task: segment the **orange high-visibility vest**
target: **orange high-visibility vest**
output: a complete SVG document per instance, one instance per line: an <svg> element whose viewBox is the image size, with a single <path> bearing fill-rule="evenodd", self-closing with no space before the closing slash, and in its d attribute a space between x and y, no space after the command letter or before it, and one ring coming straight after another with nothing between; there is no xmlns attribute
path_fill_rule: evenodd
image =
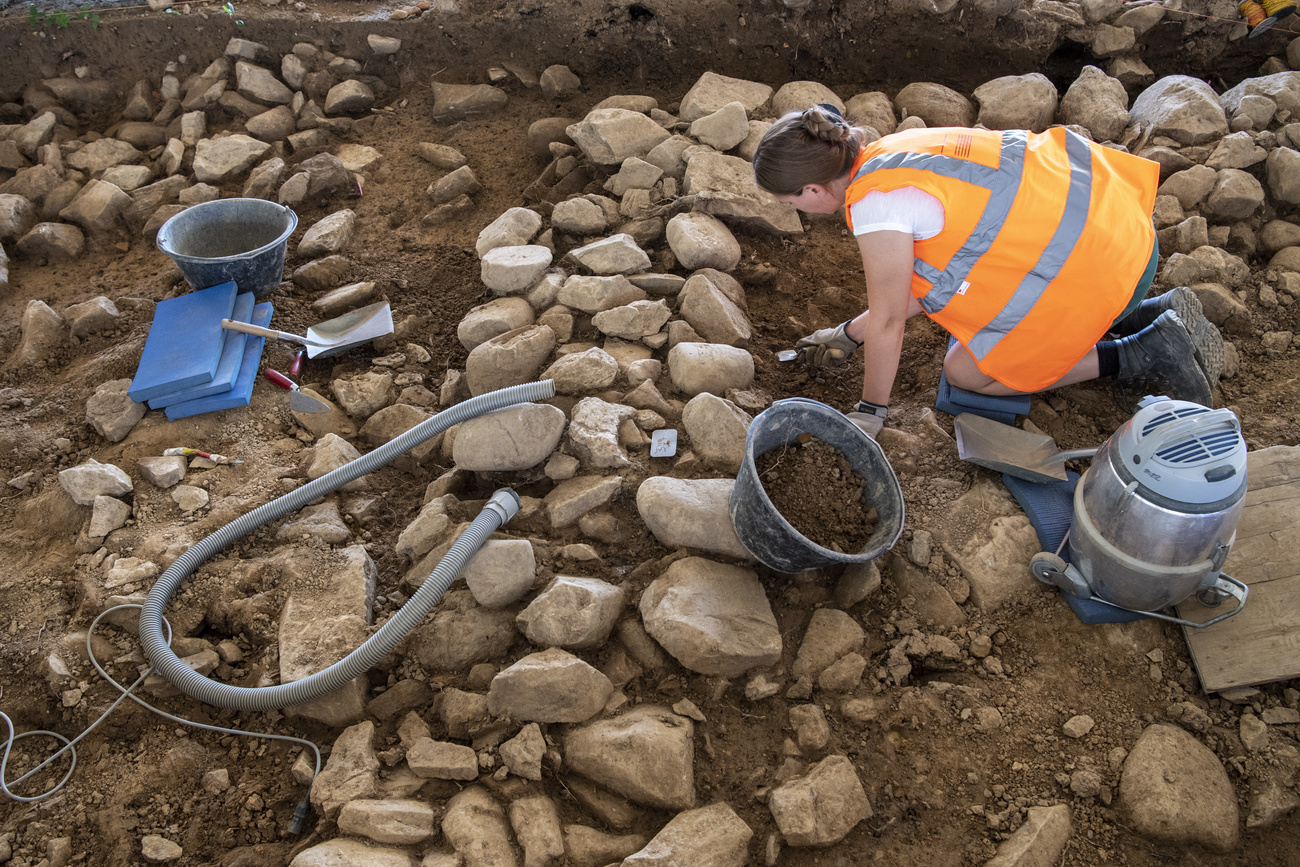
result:
<svg viewBox="0 0 1300 867"><path fill-rule="evenodd" d="M1152 214L1159 177L1159 164L1093 143L1061 127L1039 133L934 127L894 133L865 146L859 155L845 199L846 216L852 229L850 206L870 192L914 186L936 197L944 206L944 228L936 237L914 241L914 271L910 289L925 313L969 349L980 371L1023 393L1044 389L1062 377L1105 333L1130 301L1152 253L1155 238Z"/></svg>

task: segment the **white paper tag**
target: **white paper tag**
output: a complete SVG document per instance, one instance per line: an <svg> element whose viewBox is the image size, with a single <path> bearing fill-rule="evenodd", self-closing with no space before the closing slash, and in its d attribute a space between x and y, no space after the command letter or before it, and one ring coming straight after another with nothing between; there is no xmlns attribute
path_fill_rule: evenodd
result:
<svg viewBox="0 0 1300 867"><path fill-rule="evenodd" d="M670 457L675 455L677 442L677 429L660 429L652 432L650 451L651 457Z"/></svg>
<svg viewBox="0 0 1300 867"><path fill-rule="evenodd" d="M969 282L963 281L956 294L960 296L964 296L970 287Z"/></svg>

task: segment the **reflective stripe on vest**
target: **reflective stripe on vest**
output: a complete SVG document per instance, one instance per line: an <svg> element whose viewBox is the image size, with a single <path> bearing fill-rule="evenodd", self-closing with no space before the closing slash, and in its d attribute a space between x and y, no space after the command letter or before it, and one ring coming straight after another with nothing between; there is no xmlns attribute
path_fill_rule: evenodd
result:
<svg viewBox="0 0 1300 867"><path fill-rule="evenodd" d="M913 272L932 286L917 302L928 315L941 311L962 289L971 270L993 244L1016 199L1023 176L1028 135L1024 130L1003 131L997 169L963 159L937 154L905 152L888 153L865 161L850 183L875 170L903 168L926 171L983 188L991 195L971 234L943 271L916 257ZM1090 144L1080 136L1066 129L1066 149L1070 167L1069 189L1062 217L1048 245L1002 309L970 339L966 346L976 360L982 360L1038 302L1050 282L1055 279L1084 231L1088 218L1092 184Z"/></svg>

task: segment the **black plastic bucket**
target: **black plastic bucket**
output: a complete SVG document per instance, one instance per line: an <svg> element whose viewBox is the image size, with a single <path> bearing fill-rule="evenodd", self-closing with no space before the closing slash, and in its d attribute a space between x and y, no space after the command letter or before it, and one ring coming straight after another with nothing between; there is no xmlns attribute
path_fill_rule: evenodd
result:
<svg viewBox="0 0 1300 867"><path fill-rule="evenodd" d="M299 222L296 213L286 206L257 198L230 198L210 201L192 206L168 219L158 231L156 242L159 249L174 260L188 283L197 290L234 280L241 292L251 292L260 299L279 286L282 278L288 240Z"/></svg>
<svg viewBox="0 0 1300 867"><path fill-rule="evenodd" d="M756 559L778 572L793 573L839 564L868 562L889 551L901 535L904 519L904 506L900 483L879 445L841 413L820 402L804 398L779 400L753 420L747 433L745 454L730 500L730 513L738 538ZM806 433L833 446L845 456L854 470L868 482L862 494L868 506L877 509L878 521L862 552L845 554L822 547L799 533L777 510L761 484L755 464L756 456L792 443Z"/></svg>

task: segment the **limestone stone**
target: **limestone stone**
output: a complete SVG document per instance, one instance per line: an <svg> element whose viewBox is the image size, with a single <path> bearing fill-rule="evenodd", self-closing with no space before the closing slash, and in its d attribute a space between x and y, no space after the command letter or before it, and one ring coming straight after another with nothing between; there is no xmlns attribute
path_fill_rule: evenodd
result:
<svg viewBox="0 0 1300 867"><path fill-rule="evenodd" d="M546 495L544 501L552 528L559 529L575 524L581 516L608 503L621 489L622 477L615 476L576 476L560 483Z"/></svg>
<svg viewBox="0 0 1300 867"><path fill-rule="evenodd" d="M771 194L759 189L754 182L752 166L747 160L715 152L711 149L698 146L683 153L686 163L682 186L683 193L694 197L694 211L714 215L734 228L743 228L762 234L784 236L800 234L803 230L799 215L793 205L780 202Z"/></svg>
<svg viewBox="0 0 1300 867"><path fill-rule="evenodd" d="M1154 840L1182 845L1199 844L1215 852L1226 853L1235 850L1239 839L1238 805L1232 785L1218 757L1196 738L1177 726L1155 724L1146 728L1124 762L1119 788L1119 801L1122 813L1135 832Z"/></svg>
<svg viewBox="0 0 1300 867"><path fill-rule="evenodd" d="M781 637L762 586L752 570L692 557L674 562L642 595L639 607L647 632L688 669L704 674L731 677L776 662L781 653Z"/></svg>
<svg viewBox="0 0 1300 867"><path fill-rule="evenodd" d="M986 867L1027 867L1032 864L1051 864L1058 863L1070 838L1072 824L1069 806L1058 804L1050 807L1032 806L1028 808L1026 818L1016 832L1000 844L994 858L987 862Z"/></svg>
<svg viewBox="0 0 1300 867"><path fill-rule="evenodd" d="M459 744L435 741L430 738L424 738L417 741L407 749L407 764L419 777L448 780L476 780L479 772L477 757L473 748Z"/></svg>
<svg viewBox="0 0 1300 867"><path fill-rule="evenodd" d="M990 611L1013 599L1024 598L1041 591L1041 586L1023 566L1040 549L1038 539L1028 521L1002 491L990 482L979 481L950 507L951 521L936 535L945 553L958 567L971 586L971 601L983 610ZM977 521L985 528L971 534L951 529L961 526L961 521Z"/></svg>
<svg viewBox="0 0 1300 867"><path fill-rule="evenodd" d="M356 418L366 419L394 401L393 375L385 372L369 371L347 380L334 380L330 385L337 403L350 415Z"/></svg>
<svg viewBox="0 0 1300 867"><path fill-rule="evenodd" d="M187 469L187 460L183 457L147 457L137 460L137 467L142 478L158 487L166 489L180 482L183 478Z"/></svg>
<svg viewBox="0 0 1300 867"><path fill-rule="evenodd" d="M508 815L517 840L525 852L524 867L551 867L565 857L564 840L557 808L552 800L544 795L532 795L519 798L509 804Z"/></svg>
<svg viewBox="0 0 1300 867"><path fill-rule="evenodd" d="M596 468L617 468L627 466L630 462L619 441L618 434L619 426L634 415L634 409L628 405L611 403L598 398L588 397L579 401L572 410L568 432L568 439L572 453L582 461L585 466Z"/></svg>
<svg viewBox="0 0 1300 867"><path fill-rule="evenodd" d="M547 326L542 325L516 329L497 336L475 347L470 353L466 363L466 376L470 393L475 396L500 388L532 381L554 349L556 342L554 332Z"/></svg>
<svg viewBox="0 0 1300 867"><path fill-rule="evenodd" d="M85 248L85 238L81 230L75 226L51 222L43 222L37 224L26 234L20 238L15 246L16 253L25 258L50 262L72 261L78 258Z"/></svg>
<svg viewBox="0 0 1300 867"><path fill-rule="evenodd" d="M916 116L923 120L928 127L942 127L950 126L969 127L977 121L975 107L967 98L951 88L932 82L912 82L904 87L894 98L894 104L904 116Z"/></svg>
<svg viewBox="0 0 1300 867"><path fill-rule="evenodd" d="M32 203L26 197L14 194L0 194L0 241L6 241L15 240L28 232L36 221L36 210Z"/></svg>
<svg viewBox="0 0 1300 867"><path fill-rule="evenodd" d="M625 858L623 862L624 867L673 867L689 865L693 867L741 867L748 863L748 846L753 834L752 829L723 801L705 807L681 812L668 822L643 849Z"/></svg>
<svg viewBox="0 0 1300 867"><path fill-rule="evenodd" d="M1266 171L1269 191L1274 199L1289 204L1300 204L1300 151L1290 148L1278 147L1271 152L1266 161Z"/></svg>
<svg viewBox="0 0 1300 867"><path fill-rule="evenodd" d="M1063 123L1080 125L1087 129L1096 142L1115 141L1129 124L1128 95L1122 83L1097 67L1085 66L1060 101L1059 116Z"/></svg>
<svg viewBox="0 0 1300 867"><path fill-rule="evenodd" d="M596 346L590 349L561 356L541 374L540 379L553 379L557 393L577 395L606 388L614 382L618 374L618 364L608 353ZM651 302L636 302L644 305ZM604 313L597 316L608 315Z"/></svg>
<svg viewBox="0 0 1300 867"><path fill-rule="evenodd" d="M690 400L683 411L682 420L696 455L707 463L716 465L731 472L737 471L744 459L746 437L752 418L730 401L709 393L701 393Z"/></svg>
<svg viewBox="0 0 1300 867"><path fill-rule="evenodd" d="M279 628L280 683L288 683L302 679L339 661L368 638L373 606L377 569L363 546L355 545L332 554L329 583L317 583L299 571L309 567L293 564L289 569L297 574L281 613ZM305 703L287 707L285 712L337 726L363 718L367 690L366 677L360 676L337 691Z"/></svg>
<svg viewBox="0 0 1300 867"><path fill-rule="evenodd" d="M1249 132L1238 132L1229 135L1220 140L1204 163L1207 167L1217 170L1228 168L1235 169L1244 169L1264 161L1268 155L1268 151L1255 143L1254 139Z"/></svg>
<svg viewBox="0 0 1300 867"><path fill-rule="evenodd" d="M468 351L497 336L532 325L536 318L532 307L525 299L510 297L494 299L471 309L457 326L457 337L463 347Z"/></svg>
<svg viewBox="0 0 1300 867"><path fill-rule="evenodd" d="M1147 88L1134 100L1130 113L1131 120L1148 127L1150 134L1171 138L1183 145L1195 145L1223 137L1229 132L1226 115L1219 97L1207 83L1199 79L1183 75L1164 76Z"/></svg>
<svg viewBox="0 0 1300 867"><path fill-rule="evenodd" d="M730 517L729 502L735 479L676 479L666 476L654 476L642 482L637 491L636 498L638 512L652 534L667 548L686 547L745 560L753 559L737 537Z"/></svg>
<svg viewBox="0 0 1300 867"><path fill-rule="evenodd" d="M654 301L644 300L602 311L593 317L593 323L603 334L628 340L638 340L659 333L672 314L664 300L660 299Z"/></svg>
<svg viewBox="0 0 1300 867"><path fill-rule="evenodd" d="M174 842L159 835L150 834L143 837L141 843L142 849L141 853L144 860L150 863L167 863L177 860L183 856L184 852L183 848Z"/></svg>
<svg viewBox="0 0 1300 867"><path fill-rule="evenodd" d="M748 114L755 112L771 99L773 94L772 88L762 83L727 77L713 72L704 72L683 97L678 114L683 122L690 123L714 112L733 102L740 102Z"/></svg>
<svg viewBox="0 0 1300 867"><path fill-rule="evenodd" d="M1224 221L1240 220L1251 216L1265 204L1265 194L1262 185L1252 174L1237 168L1224 168L1219 171L1215 186L1206 199L1205 208L1208 213Z"/></svg>
<svg viewBox="0 0 1300 867"><path fill-rule="evenodd" d="M1247 96L1262 96L1273 100L1278 110L1288 111L1293 119L1300 116L1300 72L1293 69L1245 79L1239 84L1223 93L1220 100L1225 111L1230 115L1235 114L1241 107ZM1292 54L1298 50L1288 46L1288 53Z"/></svg>
<svg viewBox="0 0 1300 867"><path fill-rule="evenodd" d="M579 236L587 236L596 235L605 231L608 225L604 210L597 204L585 198L572 198L558 203L552 211L551 224L556 231Z"/></svg>
<svg viewBox="0 0 1300 867"><path fill-rule="evenodd" d="M572 250L568 255L583 268L598 276L626 275L648 270L651 266L650 258L637 244L631 235L618 233Z"/></svg>
<svg viewBox="0 0 1300 867"><path fill-rule="evenodd" d="M603 185L612 195L622 198L629 190L651 190L664 175L663 168L639 157L629 157L623 161L618 171Z"/></svg>
<svg viewBox="0 0 1300 867"><path fill-rule="evenodd" d="M647 704L637 706L618 717L599 720L573 728L564 737L564 758L568 768L634 803L669 810L691 809L695 805L693 722L661 706Z"/></svg>
<svg viewBox="0 0 1300 867"><path fill-rule="evenodd" d="M727 151L741 143L749 135L749 122L745 107L740 101L732 101L715 111L692 122L688 131L689 135L704 144L714 148L719 151Z"/></svg>
<svg viewBox="0 0 1300 867"><path fill-rule="evenodd" d="M592 162L604 166L617 166L630 157L645 157L654 147L670 137L670 133L642 113L616 108L593 110L581 121L568 127L565 132Z"/></svg>
<svg viewBox="0 0 1300 867"><path fill-rule="evenodd" d="M1158 195L1170 195L1176 197L1184 210L1193 209L1208 196L1218 179L1218 173L1213 169L1203 165L1195 165L1187 169L1174 173L1159 186Z"/></svg>
<svg viewBox="0 0 1300 867"><path fill-rule="evenodd" d="M453 590L445 594L442 601L429 620L411 634L409 641L416 657L426 669L437 671L459 671L477 663L495 661L507 653L517 634L513 623L514 612L507 610L491 610L477 606L468 590ZM426 576L431 572L434 564L426 568L416 567ZM436 549L430 556L438 555Z"/></svg>
<svg viewBox="0 0 1300 867"><path fill-rule="evenodd" d="M145 156L132 145L114 138L102 138L85 145L71 154L66 159L66 165L93 176L98 175L111 167L137 163Z"/></svg>
<svg viewBox="0 0 1300 867"><path fill-rule="evenodd" d="M471 785L448 800L441 824L443 836L466 862L465 867L517 867L518 863L510 839L510 833L504 812L499 804L486 789L479 785Z"/></svg>
<svg viewBox="0 0 1300 867"><path fill-rule="evenodd" d="M304 507L296 516L288 520L275 534L276 541L287 541L314 538L331 545L343 544L351 538L351 532L335 503L329 502L316 505Z"/></svg>
<svg viewBox="0 0 1300 867"><path fill-rule="evenodd" d="M666 233L669 244L680 265L688 269L711 268L728 271L736 267L740 259L741 249L733 234L720 220L707 214L693 212L674 216L667 224Z"/></svg>
<svg viewBox="0 0 1300 867"><path fill-rule="evenodd" d="M68 324L73 337L82 338L111 327L122 314L117 312L117 305L102 295L97 295L93 298L80 304L74 304L63 312Z"/></svg>
<svg viewBox="0 0 1300 867"><path fill-rule="evenodd" d="M768 805L785 841L792 846L826 846L839 842L860 822L872 816L872 809L853 764L846 756L829 756L812 767L807 774L777 786L769 796Z"/></svg>
<svg viewBox="0 0 1300 867"><path fill-rule="evenodd" d="M379 843L405 846L416 845L425 841L434 833L436 815L432 806L422 801L410 799L356 799L344 805L337 818L339 829L343 833L366 837Z"/></svg>
<svg viewBox="0 0 1300 867"><path fill-rule="evenodd" d="M482 255L480 273L483 283L497 295L509 295L521 293L533 287L551 265L552 253L547 247L535 245L494 247Z"/></svg>
<svg viewBox="0 0 1300 867"><path fill-rule="evenodd" d="M104 537L114 530L124 526L132 511L130 505L117 498L100 495L95 498L91 517L87 531L87 535L91 537Z"/></svg>
<svg viewBox="0 0 1300 867"><path fill-rule="evenodd" d="M519 207L512 207L479 232L476 244L476 251L480 259L495 248L528 245L542 227L542 218L535 210ZM460 156L460 165L449 165L455 161L445 157L439 159L443 168L455 169L464 164L464 157Z"/></svg>
<svg viewBox="0 0 1300 867"><path fill-rule="evenodd" d="M572 867L604 867L612 863L619 863L625 858L643 849L647 842L645 837L635 834L631 834L619 836L602 832L582 825L571 824L564 826L563 831L566 852Z"/></svg>
<svg viewBox="0 0 1300 867"><path fill-rule="evenodd" d="M77 505L92 506L98 496L120 497L132 492L133 487L129 476L115 465L102 463L89 459L80 465L59 472L59 483Z"/></svg>
<svg viewBox="0 0 1300 867"><path fill-rule="evenodd" d="M523 470L542 464L557 446L565 430L566 420L563 411L548 405L525 403L474 418L460 425L453 445L452 456L457 467L464 470L494 472Z"/></svg>
<svg viewBox="0 0 1300 867"><path fill-rule="evenodd" d="M1041 73L1030 74L1005 76L990 80L974 90L973 95L979 106L977 122L988 128L997 130L1026 129L1040 133L1054 122L1058 104L1058 95L1055 85Z"/></svg>
<svg viewBox="0 0 1300 867"><path fill-rule="evenodd" d="M128 395L131 379L120 379L101 384L86 402L86 420L102 436L114 443L122 441L146 413L146 404L133 401Z"/></svg>
<svg viewBox="0 0 1300 867"><path fill-rule="evenodd" d="M124 213L131 204L131 198L115 185L101 180L90 180L76 195L69 204L57 213L61 219L76 224L91 235L104 235L115 231L122 227Z"/></svg>
<svg viewBox="0 0 1300 867"><path fill-rule="evenodd" d="M312 784L310 796L312 805L325 816L332 819L336 818L346 803L358 799L378 798L379 794L379 760L373 748L374 724L367 720L349 727L336 739L324 767Z"/></svg>
<svg viewBox="0 0 1300 867"><path fill-rule="evenodd" d="M288 104L292 99L293 93L284 83L280 81L268 70L244 60L235 63L236 85L239 92L250 99L268 105Z"/></svg>
<svg viewBox="0 0 1300 867"><path fill-rule="evenodd" d="M298 256L305 258L315 258L339 253L350 241L356 222L356 213L350 209L342 209L324 217L307 230L297 248Z"/></svg>
<svg viewBox="0 0 1300 867"><path fill-rule="evenodd" d="M270 144L242 134L236 134L217 138L203 139L196 144L193 164L194 178L200 182L220 184L240 176L265 156L270 149Z"/></svg>
<svg viewBox="0 0 1300 867"><path fill-rule="evenodd" d="M519 734L502 744L499 750L503 763L510 773L528 780L538 781L542 779L541 763L548 746L536 722L525 725Z"/></svg>
<svg viewBox="0 0 1300 867"><path fill-rule="evenodd" d="M405 850L372 846L357 840L337 838L313 846L297 854L290 863L289 867L370 867L416 867L414 860Z"/></svg>
<svg viewBox="0 0 1300 867"><path fill-rule="evenodd" d="M488 709L494 716L507 717L521 721L578 723L586 721L602 710L613 691L613 685L605 675L571 654L556 647L528 655L493 677L488 696Z"/></svg>
<svg viewBox="0 0 1300 867"><path fill-rule="evenodd" d="M508 97L505 91L487 84L471 85L447 84L435 81L431 83L434 96L433 120L440 122L449 122L472 116L494 112L504 108L508 101Z"/></svg>
<svg viewBox="0 0 1300 867"><path fill-rule="evenodd" d="M621 275L603 276L573 275L566 279L557 296L556 301L564 306L576 309L589 314L593 314L646 299L646 293L631 283L626 277Z"/></svg>
<svg viewBox="0 0 1300 867"><path fill-rule="evenodd" d="M324 103L325 116L354 115L369 111L374 106L376 99L374 92L363 82L353 79L349 79L331 87L326 96Z"/></svg>
<svg viewBox="0 0 1300 867"><path fill-rule="evenodd" d="M680 391L692 397L704 392L722 395L729 389L746 389L754 380L754 362L749 352L740 348L713 343L679 343L670 350L668 356L669 374L673 385Z"/></svg>
<svg viewBox="0 0 1300 867"><path fill-rule="evenodd" d="M452 147L428 142L420 142L417 146L417 155L437 168L449 171L459 168L467 164L465 156L459 151ZM525 243L530 240L530 236L517 243ZM515 209L510 209L505 213L508 214ZM538 224L540 228L540 219Z"/></svg>
<svg viewBox="0 0 1300 867"><path fill-rule="evenodd" d="M810 677L815 678L826 668L845 655L860 650L864 639L864 630L850 615L838 609L825 608L814 611L791 670L795 678Z"/></svg>
<svg viewBox="0 0 1300 867"><path fill-rule="evenodd" d="M266 142L274 142L285 138L296 131L296 119L291 109L287 106L282 105L258 114L248 119L245 123L245 128L253 137Z"/></svg>
<svg viewBox="0 0 1300 867"><path fill-rule="evenodd" d="M622 589L599 579L559 575L515 618L520 630L535 645L567 648L583 648L601 646L607 639L622 609L624 594Z"/></svg>

